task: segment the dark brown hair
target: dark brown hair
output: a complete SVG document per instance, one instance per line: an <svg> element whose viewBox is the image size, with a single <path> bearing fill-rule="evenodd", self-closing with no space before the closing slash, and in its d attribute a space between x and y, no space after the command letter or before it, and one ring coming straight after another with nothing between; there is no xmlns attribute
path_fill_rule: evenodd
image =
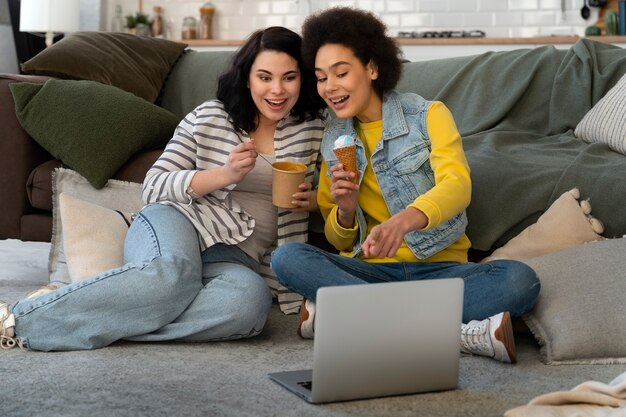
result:
<svg viewBox="0 0 626 417"><path fill-rule="evenodd" d="M301 74L301 85L299 97L291 113L299 122L320 117L325 104L318 95L316 91L316 81L312 70L307 70L304 65L301 54L301 47L302 39L298 34L286 28L276 26L254 32L234 55L230 69L220 76L216 95L218 100L222 101L236 128L246 132L252 132L257 126L257 108L253 101L247 85L252 65L260 52L268 50L286 53L297 61Z"/></svg>

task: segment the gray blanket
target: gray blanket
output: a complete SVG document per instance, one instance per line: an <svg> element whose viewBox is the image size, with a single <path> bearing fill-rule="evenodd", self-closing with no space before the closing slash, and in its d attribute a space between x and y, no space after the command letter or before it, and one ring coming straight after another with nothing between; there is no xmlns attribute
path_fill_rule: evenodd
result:
<svg viewBox="0 0 626 417"><path fill-rule="evenodd" d="M486 251L503 244L533 222L564 192L574 187L580 188L582 198L590 198L594 215L604 223L606 237L618 237L626 234L626 189L622 182L626 177L626 156L610 150L606 145L585 143L575 137L573 131L586 112L626 73L626 49L584 39L566 51L549 46L503 52L491 52L475 56L411 63L407 64L398 90L413 91L429 99L443 101L452 111L463 139L472 174L472 200L468 210L469 223L467 232L474 249Z"/></svg>

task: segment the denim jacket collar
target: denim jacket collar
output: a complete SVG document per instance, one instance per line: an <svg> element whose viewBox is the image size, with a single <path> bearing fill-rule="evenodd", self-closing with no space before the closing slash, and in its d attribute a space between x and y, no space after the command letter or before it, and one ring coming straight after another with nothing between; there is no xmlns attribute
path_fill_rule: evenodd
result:
<svg viewBox="0 0 626 417"><path fill-rule="evenodd" d="M406 122L403 111L403 107L398 92L392 91L384 95L382 103L382 120L384 121L383 125L382 140L389 140L409 133L409 129ZM344 123L343 129L345 133L357 139L358 136L354 127L354 118L349 119L336 119L340 123Z"/></svg>

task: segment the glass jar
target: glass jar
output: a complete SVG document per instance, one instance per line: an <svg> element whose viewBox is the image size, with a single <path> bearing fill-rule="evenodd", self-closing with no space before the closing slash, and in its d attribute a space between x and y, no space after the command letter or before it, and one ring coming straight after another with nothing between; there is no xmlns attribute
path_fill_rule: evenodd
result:
<svg viewBox="0 0 626 417"><path fill-rule="evenodd" d="M183 19L182 32L182 40L196 39L197 21L193 16L188 16Z"/></svg>
<svg viewBox="0 0 626 417"><path fill-rule="evenodd" d="M215 9L211 2L206 2L200 9L200 17L201 15L200 24L200 39L212 39L212 22Z"/></svg>
<svg viewBox="0 0 626 417"><path fill-rule="evenodd" d="M153 8L154 14L153 19L151 25L151 33L153 37L163 38L164 30L164 26L162 14L163 10L161 6L156 6Z"/></svg>
<svg viewBox="0 0 626 417"><path fill-rule="evenodd" d="M124 22L122 16L122 6L118 4L117 4L115 8L115 14L112 19L111 26L111 32L123 32L124 30Z"/></svg>

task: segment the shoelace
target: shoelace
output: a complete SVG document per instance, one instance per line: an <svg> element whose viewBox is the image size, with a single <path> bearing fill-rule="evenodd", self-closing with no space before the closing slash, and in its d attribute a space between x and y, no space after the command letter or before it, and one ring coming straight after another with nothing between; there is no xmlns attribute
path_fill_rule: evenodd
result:
<svg viewBox="0 0 626 417"><path fill-rule="evenodd" d="M467 324L462 329L462 335L466 337L461 337L461 343L464 349L472 353L481 353L489 355L493 353L492 350L490 334L488 334L489 330L486 321L483 321L476 325Z"/></svg>
<svg viewBox="0 0 626 417"><path fill-rule="evenodd" d="M21 350L26 350L26 347L23 340L21 338L15 337L6 336L5 334L0 334L0 349L4 350L8 350L14 348L15 346L19 346Z"/></svg>
<svg viewBox="0 0 626 417"><path fill-rule="evenodd" d="M9 337L4 335L0 335L0 348L4 350L12 349L17 344L18 344L17 340L13 337Z"/></svg>
<svg viewBox="0 0 626 417"><path fill-rule="evenodd" d="M7 325L6 321L12 316L8 315L8 317L4 311L0 317L0 348L4 350L12 349L17 345L23 348L22 340L14 336L9 336L7 333Z"/></svg>

